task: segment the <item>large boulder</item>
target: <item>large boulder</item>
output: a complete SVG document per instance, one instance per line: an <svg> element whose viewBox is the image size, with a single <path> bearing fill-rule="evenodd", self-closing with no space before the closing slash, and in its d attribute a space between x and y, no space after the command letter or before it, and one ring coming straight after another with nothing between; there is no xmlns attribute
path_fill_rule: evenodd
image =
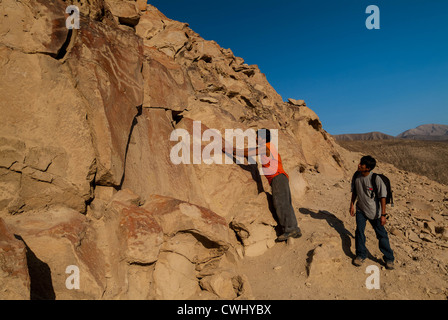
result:
<svg viewBox="0 0 448 320"><path fill-rule="evenodd" d="M42 0L26 0L22 1L6 0L0 3L0 10L2 13L0 27L0 43L8 47L27 53L42 53L57 57L66 40L68 33L65 14L66 5L63 1L57 0L50 2Z"/></svg>
<svg viewBox="0 0 448 320"><path fill-rule="evenodd" d="M7 195L0 209L12 213L20 211L40 208L54 204L63 204L79 211L85 211L85 202L91 198L90 186L95 174L95 156L89 127L85 120L86 114L83 98L73 87L71 77L66 73L67 68L56 60L47 55L27 54L5 47L0 47L1 60L10 62L0 64L0 70L4 75L0 80L0 91L2 116L0 130L0 147L5 156L0 165L5 180L4 189Z"/></svg>
<svg viewBox="0 0 448 320"><path fill-rule="evenodd" d="M27 260L31 283L30 294L32 299L100 299L106 286L105 275L104 255L97 245L97 231L89 224L89 220L83 215L72 209L60 206L54 206L44 210L30 211L21 215L11 216L6 220L11 231L21 239L27 248ZM70 274L79 277L79 287L76 288L67 283L71 281ZM76 275L73 273L76 268Z"/></svg>
<svg viewBox="0 0 448 320"><path fill-rule="evenodd" d="M192 166L175 165L170 157L171 149L177 142L170 142L170 136L173 130L171 112L161 109L143 108L142 113L137 119L137 122L133 130L128 150L126 164L126 169L122 187L127 188L139 195L143 200L152 194L157 194L172 197L193 203L203 203L200 185L194 181L193 170Z"/></svg>

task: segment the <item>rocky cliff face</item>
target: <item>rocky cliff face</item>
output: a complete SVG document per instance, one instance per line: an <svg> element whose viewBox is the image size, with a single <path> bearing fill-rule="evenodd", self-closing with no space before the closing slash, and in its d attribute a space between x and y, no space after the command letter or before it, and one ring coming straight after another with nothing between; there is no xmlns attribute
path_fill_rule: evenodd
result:
<svg viewBox="0 0 448 320"><path fill-rule="evenodd" d="M289 175L294 207L301 208L305 200L320 186L329 187L320 181L348 181L353 164L336 146L332 137L324 131L317 115L301 100L282 100L256 65L249 65L213 41L206 41L184 23L171 20L145 1L95 0L48 1L36 0L2 0L0 4L0 98L0 295L2 299L176 299L201 298L245 299L254 297L251 283L239 266L241 261L263 256L274 244L277 223L271 210L270 188L265 178L260 176L256 165L234 163L223 153L214 154L223 164L209 163L207 158L194 162L195 150L206 150L210 143L202 134L211 128L224 135L226 129L242 129L270 128L278 130L279 151ZM187 134L196 144L189 147L191 164L175 164L170 156L178 142L170 138L176 128ZM66 29L66 7L73 4L80 9L80 29Z"/></svg>
<svg viewBox="0 0 448 320"><path fill-rule="evenodd" d="M250 285L234 266L241 257L259 255L272 246L275 238L275 218L269 209L270 189L253 165L223 164L173 164L169 154L176 142L169 139L174 129L186 129L193 138L195 121L201 121L201 130L212 128L224 135L225 129L271 128L279 131L279 149L290 177L295 200L299 201L308 187L300 172L310 169L337 176L343 174L338 153L315 113L299 101L283 102L256 65L249 65L213 41L205 41L186 24L169 19L145 1L121 1L115 0L77 1L5 0L0 3L1 18L0 37L0 109L2 114L0 130L1 161L0 166L1 198L0 285L2 298L65 299L102 299L106 298L181 299L202 295L232 299L250 297ZM66 7L73 4L80 8L80 29L66 29ZM69 290L66 282L70 275L69 265L79 268L80 288ZM201 150L208 144L199 138Z"/></svg>

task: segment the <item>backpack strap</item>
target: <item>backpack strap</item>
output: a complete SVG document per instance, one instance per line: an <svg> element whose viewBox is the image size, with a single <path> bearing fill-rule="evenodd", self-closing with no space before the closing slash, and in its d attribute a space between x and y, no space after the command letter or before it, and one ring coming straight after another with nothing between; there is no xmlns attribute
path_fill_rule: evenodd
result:
<svg viewBox="0 0 448 320"><path fill-rule="evenodd" d="M371 179L372 189L373 187L374 194L372 194L372 199L373 197L373 195L375 195L377 199L378 197L378 187L376 183L376 179L377 175L376 173L372 173Z"/></svg>
<svg viewBox="0 0 448 320"><path fill-rule="evenodd" d="M359 172L357 171L356 171L353 176L352 179L351 185L352 191L356 196L357 193L356 188L355 181L358 177L359 176Z"/></svg>

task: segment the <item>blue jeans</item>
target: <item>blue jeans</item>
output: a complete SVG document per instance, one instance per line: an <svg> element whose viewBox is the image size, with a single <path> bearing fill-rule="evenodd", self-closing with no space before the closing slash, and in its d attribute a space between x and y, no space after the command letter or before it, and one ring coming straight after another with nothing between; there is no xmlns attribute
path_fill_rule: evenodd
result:
<svg viewBox="0 0 448 320"><path fill-rule="evenodd" d="M355 239L356 255L363 259L367 258L367 249L365 245L366 240L365 233L366 221L368 220L372 226L375 232L377 238L379 242L379 248L383 255L383 259L387 262L394 262L394 257L393 252L390 246L388 235L386 229L381 224L381 219L379 218L372 220L368 219L365 215L361 210L357 210L356 215L356 223L357 225L355 235Z"/></svg>

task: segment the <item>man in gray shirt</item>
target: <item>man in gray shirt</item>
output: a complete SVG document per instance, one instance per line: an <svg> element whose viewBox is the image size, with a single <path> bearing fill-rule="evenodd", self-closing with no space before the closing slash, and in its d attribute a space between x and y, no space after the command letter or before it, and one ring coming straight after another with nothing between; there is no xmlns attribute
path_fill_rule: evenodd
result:
<svg viewBox="0 0 448 320"><path fill-rule="evenodd" d="M352 194L350 206L350 212L351 216L356 216L356 227L355 238L356 256L353 262L356 266L361 266L367 256L367 249L365 245L366 240L365 233L366 222L369 221L375 231L379 244L379 248L382 253L387 269L394 269L394 257L392 249L391 251L387 230L383 227L386 223L386 200L387 190L385 184L378 175L374 182L377 188L377 194L375 194L372 182L372 171L376 166L376 160L370 156L362 157L356 174L354 175L352 183ZM357 199L356 207L355 211L355 202Z"/></svg>

